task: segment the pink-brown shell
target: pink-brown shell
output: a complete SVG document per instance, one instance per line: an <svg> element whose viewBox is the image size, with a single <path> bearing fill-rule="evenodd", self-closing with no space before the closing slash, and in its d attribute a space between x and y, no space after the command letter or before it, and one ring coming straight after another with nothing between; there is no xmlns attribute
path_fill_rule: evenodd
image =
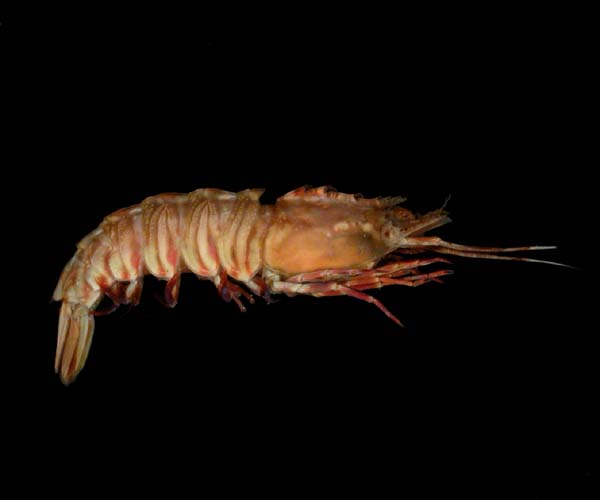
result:
<svg viewBox="0 0 600 500"><path fill-rule="evenodd" d="M54 300L62 301L55 366L65 384L72 382L83 367L89 351L98 306L103 297L109 297L115 305L139 302L144 276L149 274L166 281L165 301L168 306L177 304L180 275L187 272L212 281L223 299L236 302L243 311L242 296L253 302L252 294L268 299L272 293L303 294L315 296L346 295L373 303L395 322L400 323L378 300L364 293L365 290L391 285L418 286L450 274L448 270L422 272L424 266L448 262L443 258L414 255L426 252L442 253L471 257L534 261L530 259L496 255L500 252L542 249L550 247L488 248L457 245L423 233L450 221L443 209L419 216L398 205L404 198L394 197L366 199L361 196L341 193L327 187L313 188L302 187L280 197L274 205L262 205L259 200L264 190L252 189L236 193L214 189L200 189L188 194L169 193L147 198L140 204L119 210L106 217L98 228L81 240L74 256L64 269L54 293Z"/></svg>

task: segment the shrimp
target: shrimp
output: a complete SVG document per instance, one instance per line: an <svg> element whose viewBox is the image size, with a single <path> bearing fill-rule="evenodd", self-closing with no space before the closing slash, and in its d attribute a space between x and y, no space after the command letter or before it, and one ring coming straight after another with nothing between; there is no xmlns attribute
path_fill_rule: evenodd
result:
<svg viewBox="0 0 600 500"><path fill-rule="evenodd" d="M406 200L400 197L366 199L358 195L340 193L328 187L303 187L290 192L278 199L274 205L262 205L259 200L264 190L252 189L236 193L215 189L200 189L188 194L167 193L147 198L141 204L122 209L106 217L99 227L80 241L75 254L63 270L52 298L61 302L55 368L65 386L74 381L86 362L95 326L95 317L112 311L122 304L139 304L144 275L152 275L166 282L164 301L170 307L177 305L181 273L191 272L201 279L212 280L223 300L235 302L241 311L246 311L242 298L253 304L253 294L269 301L272 294L327 296L350 296L373 304L395 323L402 324L380 301L364 291L392 285L416 287L452 274L448 269L425 272L431 265L449 263L441 254L465 257L555 263L499 253L553 249L553 246L530 246L507 248L468 246L451 243L425 233L451 221L443 208L418 216L399 205ZM112 307L104 311L97 308L105 296L112 301Z"/></svg>

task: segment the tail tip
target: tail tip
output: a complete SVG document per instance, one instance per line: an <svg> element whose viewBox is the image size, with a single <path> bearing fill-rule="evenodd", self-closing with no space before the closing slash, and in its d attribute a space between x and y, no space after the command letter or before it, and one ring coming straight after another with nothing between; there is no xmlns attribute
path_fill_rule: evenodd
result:
<svg viewBox="0 0 600 500"><path fill-rule="evenodd" d="M86 362L94 330L94 318L89 308L82 304L75 304L63 301L61 308L59 320L57 346L55 361L55 371L60 377L62 383L67 387L74 381Z"/></svg>

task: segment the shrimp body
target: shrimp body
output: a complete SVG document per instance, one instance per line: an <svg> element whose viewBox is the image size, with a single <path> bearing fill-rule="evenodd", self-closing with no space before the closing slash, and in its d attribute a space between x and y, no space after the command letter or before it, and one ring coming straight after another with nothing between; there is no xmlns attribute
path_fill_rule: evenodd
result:
<svg viewBox="0 0 600 500"><path fill-rule="evenodd" d="M472 257L534 261L520 257L500 256L495 253L554 248L550 247L491 248L457 245L422 234L450 221L443 209L419 217L399 205L403 198L366 199L322 187L297 189L278 199L275 205L262 205L259 199L264 190L254 189L235 193L214 189L200 189L188 194L163 194L145 199L141 204L122 209L106 217L98 228L80 241L75 254L63 271L52 299L62 302L59 320L55 368L64 384L70 384L82 369L87 358L94 330L95 316L107 313L96 309L105 296L112 300L115 309L119 304L138 304L144 276L149 274L166 281L164 302L173 308L177 302L181 273L190 272L202 279L212 280L223 300L233 301L244 311L241 296L253 303L252 293L269 300L271 293L304 294L315 296L348 295L373 303L395 322L400 323L378 300L364 293L368 289L392 285L417 286L452 273L447 269L424 273L420 267L449 262L441 257L415 258L414 254L426 251Z"/></svg>

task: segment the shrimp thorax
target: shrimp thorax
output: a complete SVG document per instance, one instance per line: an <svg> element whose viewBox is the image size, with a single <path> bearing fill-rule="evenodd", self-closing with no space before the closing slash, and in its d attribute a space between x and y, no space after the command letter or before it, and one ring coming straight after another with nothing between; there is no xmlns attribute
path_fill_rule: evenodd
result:
<svg viewBox="0 0 600 500"><path fill-rule="evenodd" d="M268 267L285 276L327 269L369 269L376 265L381 259L402 245L408 236L415 235L442 224L449 220L443 211L439 210L423 216L416 216L406 209L395 206L364 206L357 204L328 202L278 202L275 217L271 224L265 243L264 264Z"/></svg>

